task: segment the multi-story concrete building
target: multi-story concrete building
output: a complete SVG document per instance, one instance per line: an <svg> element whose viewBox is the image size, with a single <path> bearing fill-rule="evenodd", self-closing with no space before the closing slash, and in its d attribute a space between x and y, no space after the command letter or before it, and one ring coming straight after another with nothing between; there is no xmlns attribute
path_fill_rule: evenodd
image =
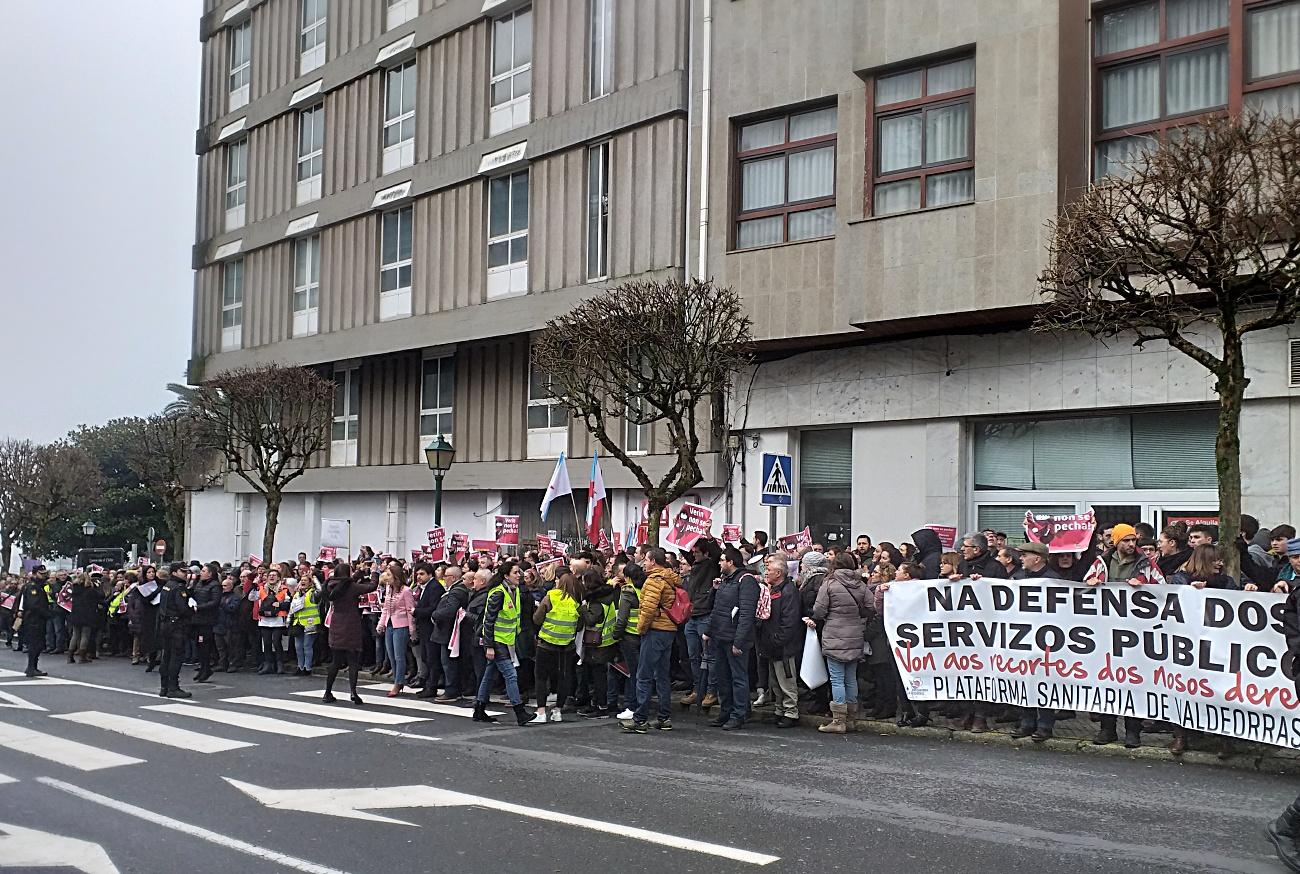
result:
<svg viewBox="0 0 1300 874"><path fill-rule="evenodd" d="M421 543L432 514L432 483L420 450L436 434L447 434L458 449L443 513L447 526L490 537L493 513L519 513L528 534L555 457L565 449L573 482L584 485L593 442L528 374L528 334L599 286L637 276L710 275L741 290L751 306L761 359L729 405L731 441L713 443L698 497L728 521L768 528L769 514L759 507L761 452L795 456L794 506L776 514L780 534L809 522L823 536L860 529L898 539L924 523L1014 528L1025 509L1085 509L1156 522L1215 510L1213 386L1207 374L1175 351L1028 333L1052 217L1075 192L1142 141L1203 113L1300 105L1300 0L1159 0L1104 4L1075 0L491 0L206 0L192 380L241 364L286 360L329 370L338 386L330 456L301 479L281 515L284 548L313 550L321 518L351 518L359 540L397 552ZM1245 425L1245 509L1269 522L1300 518L1300 331L1277 330L1254 337ZM197 555L241 555L257 540L262 511L250 488L231 478L193 497L190 540ZM607 461L615 529L625 530L640 506L630 475ZM657 465L662 434L627 428L622 438ZM543 526L572 529L571 509Z"/></svg>

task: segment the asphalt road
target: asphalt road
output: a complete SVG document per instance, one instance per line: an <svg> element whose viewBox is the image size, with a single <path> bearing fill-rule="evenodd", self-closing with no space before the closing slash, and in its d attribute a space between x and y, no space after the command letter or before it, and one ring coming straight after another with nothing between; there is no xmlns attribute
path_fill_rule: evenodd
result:
<svg viewBox="0 0 1300 874"><path fill-rule="evenodd" d="M1298 791L1294 779L1204 767L864 734L835 737L758 725L730 734L680 716L673 732L623 736L611 720L528 727L475 725L466 715L390 706L377 689L369 706L333 705L334 716L304 710L318 703L319 679L218 674L219 684L194 686L191 713L157 697L157 678L118 659L71 666L58 657L42 659L50 679L27 680L19 653L0 651L0 871L84 870L90 874L308 871L324 874L387 872L739 872L744 871L1021 872L1280 872L1262 828ZM343 715L419 721L377 724L339 719ZM265 718L293 724L294 737L277 733Z"/></svg>

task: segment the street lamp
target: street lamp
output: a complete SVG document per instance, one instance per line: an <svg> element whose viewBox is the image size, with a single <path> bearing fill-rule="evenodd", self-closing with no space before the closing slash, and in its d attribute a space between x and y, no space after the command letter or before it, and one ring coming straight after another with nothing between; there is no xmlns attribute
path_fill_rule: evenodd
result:
<svg viewBox="0 0 1300 874"><path fill-rule="evenodd" d="M82 527L82 532L86 539L86 547L87 549L91 548L92 539L96 531L96 526L93 521L87 520Z"/></svg>
<svg viewBox="0 0 1300 874"><path fill-rule="evenodd" d="M435 482L435 497L434 520L435 526L441 527L442 522L441 517L443 478L453 463L455 454L454 448L442 435L438 435L424 450L429 468L433 471Z"/></svg>

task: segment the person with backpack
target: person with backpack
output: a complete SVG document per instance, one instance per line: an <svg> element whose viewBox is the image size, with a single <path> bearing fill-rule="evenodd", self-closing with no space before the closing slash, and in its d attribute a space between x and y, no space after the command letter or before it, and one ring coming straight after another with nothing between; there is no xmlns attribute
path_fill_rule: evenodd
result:
<svg viewBox="0 0 1300 874"><path fill-rule="evenodd" d="M666 553L662 548L652 547L646 550L646 580L641 592L637 630L641 638L640 657L637 674L637 707L631 720L622 722L623 732L642 734L647 732L651 685L656 686L658 702L658 719L654 727L664 731L671 730L671 707L670 662L678 627L689 618L691 610L689 597L681 586L681 577L670 568Z"/></svg>
<svg viewBox="0 0 1300 874"><path fill-rule="evenodd" d="M721 559L720 568L723 575L719 586L714 592L713 607L703 639L714 646L714 667L718 673L718 692L720 700L720 713L708 724L731 731L742 728L749 714L749 683L748 668L750 651L754 642L756 612L759 594L759 585L756 578L745 566L743 556L735 547L727 547ZM768 558L784 565L785 558L778 553Z"/></svg>

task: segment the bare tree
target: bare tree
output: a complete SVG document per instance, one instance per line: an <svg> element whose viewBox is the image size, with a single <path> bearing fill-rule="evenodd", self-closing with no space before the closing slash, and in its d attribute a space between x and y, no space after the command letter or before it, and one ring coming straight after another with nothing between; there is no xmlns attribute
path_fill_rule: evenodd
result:
<svg viewBox="0 0 1300 874"><path fill-rule="evenodd" d="M0 445L0 572L7 572L12 556L12 548L21 533L29 527L30 514L23 497L35 488L37 465L36 458L37 454L36 447L28 440L5 439Z"/></svg>
<svg viewBox="0 0 1300 874"><path fill-rule="evenodd" d="M1039 280L1047 302L1038 315L1036 328L1049 331L1075 330L1103 339L1124 335L1135 337L1135 345L1162 340L1213 373L1220 400L1216 450L1221 530L1226 543L1239 532L1241 509L1240 416L1247 385L1242 339L1249 333L1295 322L1300 309L1300 120L1249 118L1205 118L1179 136L1170 136L1127 166L1125 175L1101 179L1065 209L1055 224L1049 263ZM1236 576L1240 566L1236 549L1224 554L1228 572Z"/></svg>
<svg viewBox="0 0 1300 874"><path fill-rule="evenodd" d="M97 463L84 449L67 442L58 442L35 449L35 475L29 487L20 493L19 499L24 506L27 518L21 536L32 555L49 557L51 543L47 535L54 524L94 510L101 493L102 475Z"/></svg>
<svg viewBox="0 0 1300 874"><path fill-rule="evenodd" d="M266 500L266 516L261 557L272 561L275 532L285 487L303 474L312 457L328 447L328 431L335 385L310 369L274 364L228 371L185 393L180 404L169 407L169 412L189 408L199 424L203 444L220 454L231 472L236 473Z"/></svg>
<svg viewBox="0 0 1300 874"><path fill-rule="evenodd" d="M168 529L174 541L174 555L185 556L185 496L187 492L203 488L219 480L220 474L217 468L221 459L205 436L203 422L193 413L181 410L156 415L139 422L137 430L138 439L128 452L127 462L146 488L153 493L162 505Z"/></svg>
<svg viewBox="0 0 1300 874"><path fill-rule="evenodd" d="M701 410L728 393L737 372L751 360L752 325L735 290L705 281L635 281L609 289L547 323L534 340L532 354L535 365L550 377L552 393L583 423L608 454L616 457L634 475L648 499L648 542L657 545L660 511L704 479L699 463ZM626 452L619 432L624 421L640 426L663 422L674 458L671 466L656 482L647 471L641 457ZM713 427L722 433L726 423L714 420Z"/></svg>

